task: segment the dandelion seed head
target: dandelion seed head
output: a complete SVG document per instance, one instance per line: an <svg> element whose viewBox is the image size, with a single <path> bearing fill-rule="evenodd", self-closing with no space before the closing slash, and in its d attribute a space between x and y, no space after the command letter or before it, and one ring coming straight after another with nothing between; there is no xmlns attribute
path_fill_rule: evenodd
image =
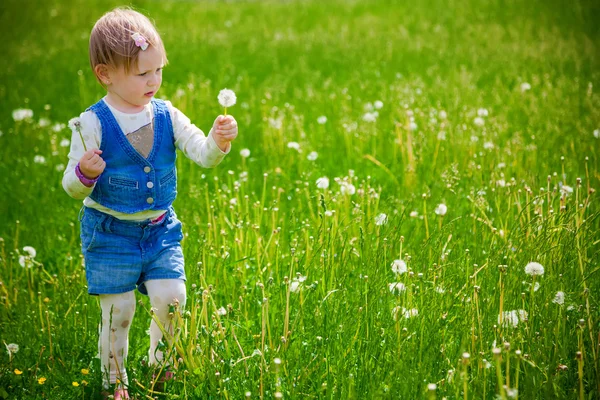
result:
<svg viewBox="0 0 600 400"><path fill-rule="evenodd" d="M529 262L525 267L525 273L531 276L540 276L544 274L544 268L540 263L534 262Z"/></svg>
<svg viewBox="0 0 600 400"><path fill-rule="evenodd" d="M391 265L392 271L396 274L403 274L407 272L408 271L406 262L400 259L398 259L393 261Z"/></svg>
<svg viewBox="0 0 600 400"><path fill-rule="evenodd" d="M558 291L555 296L552 302L559 305L564 305L565 295L565 293L561 291Z"/></svg>
<svg viewBox="0 0 600 400"><path fill-rule="evenodd" d="M245 148L240 151L240 156L244 158L248 158L250 155L251 154L249 149Z"/></svg>
<svg viewBox="0 0 600 400"><path fill-rule="evenodd" d="M440 202L434 211L436 215L444 216L447 212L447 207L445 204L441 203Z"/></svg>
<svg viewBox="0 0 600 400"><path fill-rule="evenodd" d="M375 217L375 223L378 227L379 226L386 224L388 219L387 215L385 213L381 213Z"/></svg>
<svg viewBox="0 0 600 400"><path fill-rule="evenodd" d="M237 99L235 94L232 90L225 88L220 91L218 95L218 100L220 105L225 108L230 107L236 104Z"/></svg>
<svg viewBox="0 0 600 400"><path fill-rule="evenodd" d="M311 161L315 161L318 157L318 153L315 151L311 151L307 156L307 160Z"/></svg>
<svg viewBox="0 0 600 400"><path fill-rule="evenodd" d="M14 121L18 121L29 120L34 116L33 111L30 109L24 109L20 108L22 109L17 109L12 112L12 116Z"/></svg>
<svg viewBox="0 0 600 400"><path fill-rule="evenodd" d="M317 118L317 122L322 125L326 123L327 121L327 117L323 115Z"/></svg>
<svg viewBox="0 0 600 400"><path fill-rule="evenodd" d="M316 184L319 189L327 189L329 186L329 179L326 177L321 177L317 179Z"/></svg>

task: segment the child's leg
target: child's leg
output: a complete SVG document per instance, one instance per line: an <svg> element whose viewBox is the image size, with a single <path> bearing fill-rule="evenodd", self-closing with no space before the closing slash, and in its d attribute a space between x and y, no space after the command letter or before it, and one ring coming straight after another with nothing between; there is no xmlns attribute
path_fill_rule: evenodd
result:
<svg viewBox="0 0 600 400"><path fill-rule="evenodd" d="M166 331L173 333L173 328L169 315L169 305L178 300L180 311L184 307L186 300L186 293L185 282L180 279L158 279L156 280L149 280L144 283L147 289L151 304L154 309L156 315ZM162 331L153 319L150 328L150 338L149 361L150 365L163 361L163 352L157 349L159 342L163 336Z"/></svg>
<svg viewBox="0 0 600 400"><path fill-rule="evenodd" d="M127 386L128 382L127 375L124 363L128 352L128 334L135 311L136 305L134 291L113 295L99 295L102 312L102 321L100 329L100 336L98 345L102 368L103 380L103 385L107 390L110 384L115 384L118 380Z"/></svg>

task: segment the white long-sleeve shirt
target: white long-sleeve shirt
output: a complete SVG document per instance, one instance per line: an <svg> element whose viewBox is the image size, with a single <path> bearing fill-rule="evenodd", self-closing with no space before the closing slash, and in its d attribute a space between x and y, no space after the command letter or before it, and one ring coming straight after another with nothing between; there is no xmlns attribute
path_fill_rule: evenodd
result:
<svg viewBox="0 0 600 400"><path fill-rule="evenodd" d="M212 168L219 164L225 156L231 149L231 145L224 153L217 145L212 135L212 129L207 137L198 127L191 123L190 119L168 101L165 101L171 117L176 147L197 164L206 168ZM64 172L62 183L64 190L72 197L76 199L83 199L83 203L86 207L90 207L124 220L140 220L153 219L163 214L167 210L149 210L131 214L118 212L103 206L89 198L95 186L89 187L82 184L75 172L75 168L85 152L79 132L73 128L68 164ZM106 102L125 135L134 134L153 125L154 111L151 102L146 105L143 110L138 113L132 114L124 113L116 109ZM88 150L100 148L102 137L101 123L93 111L87 111L80 114L81 132Z"/></svg>

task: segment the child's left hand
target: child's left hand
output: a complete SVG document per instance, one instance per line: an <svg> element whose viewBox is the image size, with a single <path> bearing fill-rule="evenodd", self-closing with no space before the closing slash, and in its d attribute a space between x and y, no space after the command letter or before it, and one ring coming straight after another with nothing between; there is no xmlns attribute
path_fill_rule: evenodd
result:
<svg viewBox="0 0 600 400"><path fill-rule="evenodd" d="M238 135L238 130L237 123L233 116L229 115L225 116L219 115L216 119L213 125L212 130L213 137L216 143L221 150L225 153L229 148L229 142L233 141Z"/></svg>

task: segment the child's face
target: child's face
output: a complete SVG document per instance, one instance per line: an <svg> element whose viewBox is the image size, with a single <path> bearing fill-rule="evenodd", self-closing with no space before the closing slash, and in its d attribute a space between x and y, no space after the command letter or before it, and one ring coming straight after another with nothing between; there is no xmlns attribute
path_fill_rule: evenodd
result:
<svg viewBox="0 0 600 400"><path fill-rule="evenodd" d="M113 99L119 102L121 107L130 109L136 111L145 105L149 103L161 86L163 61L162 55L158 50L150 46L144 51L140 51L139 55L137 68L133 67L127 74L123 66L116 69L111 70L110 75L111 84L108 89L109 93L113 95Z"/></svg>

